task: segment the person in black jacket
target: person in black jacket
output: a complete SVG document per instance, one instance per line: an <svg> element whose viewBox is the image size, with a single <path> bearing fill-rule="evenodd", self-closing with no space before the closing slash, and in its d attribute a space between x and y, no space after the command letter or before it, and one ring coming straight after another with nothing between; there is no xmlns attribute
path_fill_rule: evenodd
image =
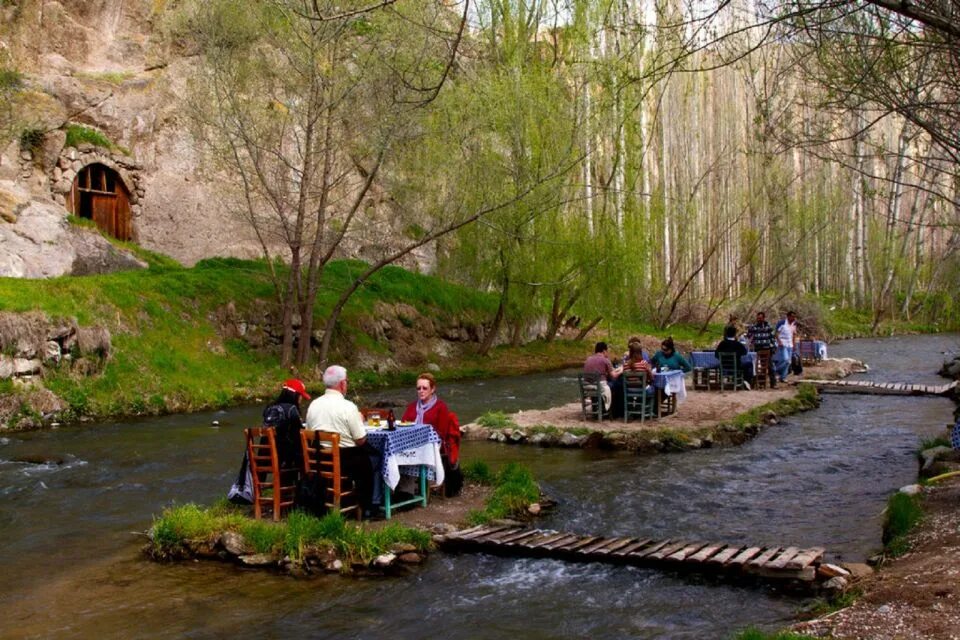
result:
<svg viewBox="0 0 960 640"><path fill-rule="evenodd" d="M728 324L724 331L724 337L717 346L715 350L715 355L719 360L721 352L734 353L736 356L736 365L739 370L743 371L744 385L748 390L754 381L754 376L751 369L742 367L741 358L748 353L746 346L736 339L737 328Z"/></svg>
<svg viewBox="0 0 960 640"><path fill-rule="evenodd" d="M289 379L284 382L280 393L276 400L263 410L263 427L275 427L279 463L281 468L298 468L302 466L302 454L300 432L304 426L299 407L300 399L310 400L303 383L298 379Z"/></svg>

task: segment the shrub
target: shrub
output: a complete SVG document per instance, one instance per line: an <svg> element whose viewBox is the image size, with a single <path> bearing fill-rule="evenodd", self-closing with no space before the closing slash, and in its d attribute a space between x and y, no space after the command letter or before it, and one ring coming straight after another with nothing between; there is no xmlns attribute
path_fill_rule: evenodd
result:
<svg viewBox="0 0 960 640"><path fill-rule="evenodd" d="M488 464L481 460L477 460L462 465L462 472L466 481L473 482L477 484L488 486L494 483L495 478Z"/></svg>
<svg viewBox="0 0 960 640"><path fill-rule="evenodd" d="M21 150L36 152L42 147L45 133L42 129L29 127L22 130L20 134L19 142Z"/></svg>
<svg viewBox="0 0 960 640"><path fill-rule="evenodd" d="M68 124L66 127L66 146L78 146L84 143L88 143L93 145L111 150L117 148L112 141L99 131L92 128L76 124Z"/></svg>
<svg viewBox="0 0 960 640"><path fill-rule="evenodd" d="M529 469L519 463L511 462L504 467L496 476L496 485L492 495L486 501L485 508L481 511L473 511L468 516L468 521L472 524L481 524L495 519L506 518L513 516L522 515L530 504L538 501L540 496L540 490Z"/></svg>
<svg viewBox="0 0 960 640"><path fill-rule="evenodd" d="M922 520L923 512L919 496L913 496L898 492L890 497L886 510L886 514L883 532L883 541L887 554L893 557L897 557L909 550L909 544L907 540L907 534Z"/></svg>

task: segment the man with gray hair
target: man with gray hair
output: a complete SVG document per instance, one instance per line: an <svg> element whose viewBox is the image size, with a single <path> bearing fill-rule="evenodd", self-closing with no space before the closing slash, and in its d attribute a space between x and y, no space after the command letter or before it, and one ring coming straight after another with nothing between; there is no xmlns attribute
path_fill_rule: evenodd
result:
<svg viewBox="0 0 960 640"><path fill-rule="evenodd" d="M306 415L306 428L339 434L341 466L346 475L352 479L356 486L362 507L368 515L372 507L374 468L370 459L371 448L366 446L366 431L363 425L363 419L357 406L345 398L348 383L346 368L333 364L324 371L323 378L325 393L311 402Z"/></svg>

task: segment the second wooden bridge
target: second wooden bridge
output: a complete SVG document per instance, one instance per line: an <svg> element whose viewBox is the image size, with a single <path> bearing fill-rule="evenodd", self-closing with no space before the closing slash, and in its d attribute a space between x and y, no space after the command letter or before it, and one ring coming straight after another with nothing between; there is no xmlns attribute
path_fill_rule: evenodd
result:
<svg viewBox="0 0 960 640"><path fill-rule="evenodd" d="M823 380L810 379L802 381L815 385L821 392L866 394L881 395L914 395L947 396L953 393L957 385L957 381L941 385L927 385L903 383L890 383L859 380Z"/></svg>
<svg viewBox="0 0 960 640"><path fill-rule="evenodd" d="M691 569L697 571L733 573L771 579L799 581L809 584L847 573L842 567L822 564L824 548L770 547L700 542L680 539L657 540L646 538L590 536L517 526L479 526L445 535L440 541L440 546L449 550L485 552L500 555L548 558L646 566L661 566Z"/></svg>

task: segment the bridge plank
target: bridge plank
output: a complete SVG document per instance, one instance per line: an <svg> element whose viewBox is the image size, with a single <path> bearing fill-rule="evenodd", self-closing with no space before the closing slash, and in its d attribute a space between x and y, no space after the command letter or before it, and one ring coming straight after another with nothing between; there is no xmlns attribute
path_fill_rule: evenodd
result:
<svg viewBox="0 0 960 640"><path fill-rule="evenodd" d="M785 568L788 569L802 569L806 567L822 557L825 550L819 547L807 549L799 553L791 560L786 563Z"/></svg>
<svg viewBox="0 0 960 640"><path fill-rule="evenodd" d="M782 549L778 547L773 547L767 549L747 563L752 567L760 567L764 565L782 551Z"/></svg>
<svg viewBox="0 0 960 640"><path fill-rule="evenodd" d="M643 558L659 550L670 543L670 539L654 543L642 550L631 553L630 556L636 558Z"/></svg>
<svg viewBox="0 0 960 640"><path fill-rule="evenodd" d="M524 530L510 535L500 539L498 543L502 544L511 545L516 544L520 541L531 538L543 532L537 529L533 529L531 530Z"/></svg>
<svg viewBox="0 0 960 640"><path fill-rule="evenodd" d="M570 543L554 547L554 550L561 550L565 552L577 551L582 549L586 546L603 539L601 536L586 536Z"/></svg>
<svg viewBox="0 0 960 640"><path fill-rule="evenodd" d="M556 532L538 540L523 545L531 549L541 547L547 544L570 535L566 533Z"/></svg>
<svg viewBox="0 0 960 640"><path fill-rule="evenodd" d="M722 550L708 560L708 564L717 564L724 565L745 548L742 546L732 545Z"/></svg>
<svg viewBox="0 0 960 640"><path fill-rule="evenodd" d="M553 542L543 545L542 548L553 551L561 547L564 547L580 539L583 537L575 534L566 534L565 536L558 539Z"/></svg>
<svg viewBox="0 0 960 640"><path fill-rule="evenodd" d="M484 538L484 542L502 543L504 538L507 538L525 530L521 527L511 527L506 530L490 534Z"/></svg>
<svg viewBox="0 0 960 640"><path fill-rule="evenodd" d="M707 543L699 542L695 542L685 546L678 551L668 556L666 559L672 561L682 562L697 551L707 545Z"/></svg>
<svg viewBox="0 0 960 640"><path fill-rule="evenodd" d="M476 541L491 534L507 529L512 527L500 526L491 527L485 527L466 535L460 536L460 539L465 540L471 540Z"/></svg>
<svg viewBox="0 0 960 640"><path fill-rule="evenodd" d="M612 553L613 556L622 556L627 555L642 548L652 542L654 541L648 538L644 538Z"/></svg>
<svg viewBox="0 0 960 640"><path fill-rule="evenodd" d="M672 554L689 544L689 541L681 540L667 545L659 550L650 554L649 558L660 560Z"/></svg>
<svg viewBox="0 0 960 640"><path fill-rule="evenodd" d="M461 538L465 535L477 531L486 527L486 525L480 525L461 530L450 533L447 537L451 539Z"/></svg>
<svg viewBox="0 0 960 640"><path fill-rule="evenodd" d="M738 554L727 562L724 566L741 566L758 554L762 552L762 547L749 547Z"/></svg>
<svg viewBox="0 0 960 640"><path fill-rule="evenodd" d="M596 551L595 553L602 555L610 554L615 551L626 547L636 540L635 538L623 538L618 541L608 545Z"/></svg>
<svg viewBox="0 0 960 640"><path fill-rule="evenodd" d="M712 543L705 546L701 550L687 558L686 559L687 562L695 562L700 563L704 562L715 553L726 546L725 544Z"/></svg>
<svg viewBox="0 0 960 640"><path fill-rule="evenodd" d="M621 540L619 537L613 537L609 538L601 538L599 542L592 544L585 548L581 549L581 552L585 554L591 554L595 553L599 550L604 548Z"/></svg>
<svg viewBox="0 0 960 640"><path fill-rule="evenodd" d="M801 550L799 547L788 547L777 557L767 562L766 568L771 569L781 569L785 568L787 562L793 559Z"/></svg>

